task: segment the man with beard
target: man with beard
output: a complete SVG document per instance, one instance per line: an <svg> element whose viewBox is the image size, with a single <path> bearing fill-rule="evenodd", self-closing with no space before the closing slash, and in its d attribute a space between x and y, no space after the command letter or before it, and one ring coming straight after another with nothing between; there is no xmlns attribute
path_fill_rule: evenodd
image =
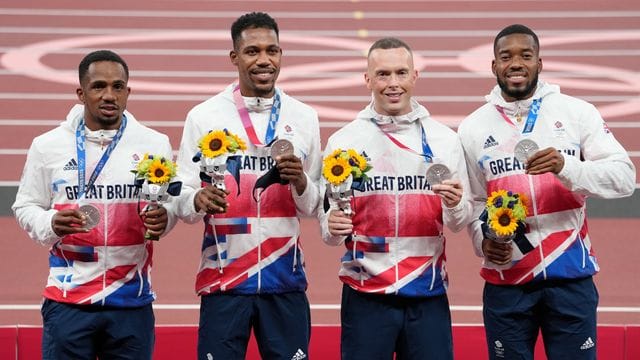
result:
<svg viewBox="0 0 640 360"><path fill-rule="evenodd" d="M486 98L488 102L462 121L458 131L465 151L476 218L468 227L476 253L485 260L480 274L486 280L483 296L483 313L490 359L532 359L538 331L542 332L547 357L551 359L596 359L596 311L598 296L592 277L599 269L588 232L585 211L587 197L616 198L631 196L635 187L635 169L625 150L617 141L594 106L584 101L561 93L559 87L537 79L542 67L538 36L526 26L516 24L505 28L495 37L492 70L499 83ZM501 242L494 240L484 221L478 218L485 208L487 198L498 191L510 191L525 199L528 215L517 231L513 241Z"/></svg>
<svg viewBox="0 0 640 360"><path fill-rule="evenodd" d="M190 223L205 220L201 262L196 281L196 291L201 297L198 349L198 359L244 359L252 328L263 359L307 359L310 334L310 307L305 293L307 282L299 237L300 231L299 217L314 215L319 199L317 186L321 161L319 124L316 112L308 106L294 99L275 86L279 71L282 54L277 23L268 14L255 12L241 16L231 26L233 49L230 53L231 63L237 67L239 81L192 109L187 116L178 159L178 174L183 180L183 192L178 208L180 218ZM225 130L244 149L240 157L235 178L229 165L224 184L216 186L201 176L199 164L192 160L199 150L204 156L220 149L227 136L214 138ZM276 141L288 140L290 152L274 153L272 149L283 149L272 145ZM202 137L212 131L212 141L203 145Z"/></svg>

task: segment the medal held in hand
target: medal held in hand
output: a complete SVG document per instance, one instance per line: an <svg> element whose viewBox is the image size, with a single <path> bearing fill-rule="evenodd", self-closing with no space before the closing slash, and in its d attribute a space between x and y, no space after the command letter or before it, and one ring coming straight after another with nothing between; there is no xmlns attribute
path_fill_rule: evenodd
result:
<svg viewBox="0 0 640 360"><path fill-rule="evenodd" d="M283 155L294 154L294 149L293 144L289 140L283 139L279 139L274 141L270 148L270 156L274 159L278 156Z"/></svg>
<svg viewBox="0 0 640 360"><path fill-rule="evenodd" d="M514 156L520 163L525 163L529 157L539 150L539 148L536 142L532 140L528 139L522 139L515 145L514 152Z"/></svg>
<svg viewBox="0 0 640 360"><path fill-rule="evenodd" d="M440 184L445 180L449 180L452 176L451 172L447 166L442 164L431 164L427 170L426 175L427 182L431 185L435 185Z"/></svg>
<svg viewBox="0 0 640 360"><path fill-rule="evenodd" d="M100 221L101 217L99 209L93 205L87 204L80 206L78 210L84 216L85 224L83 227L88 230L92 229L97 226Z"/></svg>

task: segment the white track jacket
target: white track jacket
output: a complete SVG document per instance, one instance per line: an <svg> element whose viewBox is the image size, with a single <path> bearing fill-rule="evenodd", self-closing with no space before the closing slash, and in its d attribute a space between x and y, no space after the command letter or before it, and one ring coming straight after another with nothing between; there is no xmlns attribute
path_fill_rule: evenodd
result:
<svg viewBox="0 0 640 360"><path fill-rule="evenodd" d="M594 106L582 100L560 93L559 87L540 81L532 98L508 103L502 97L498 85L486 98L488 102L465 119L460 126L458 132L465 151L474 202L475 220L469 227L476 254L482 256L482 240L481 221L477 219L484 208L487 197L494 191L501 189L525 194L529 201L526 236L530 245L527 252L514 245L512 264L505 266L498 266L486 261L480 275L487 281L494 284L518 284L546 279L565 279L582 278L596 273L599 269L589 236L585 211L586 197L617 198L631 195L635 188L635 169L626 152L616 140ZM525 175L523 166L513 156L515 143L524 137L534 140L541 149L553 147L563 154L565 163L559 174ZM529 107L534 99L542 99L537 121L531 134L522 134ZM517 111L524 112L524 121L519 125L513 118ZM497 106L503 108L509 122L499 113Z"/></svg>

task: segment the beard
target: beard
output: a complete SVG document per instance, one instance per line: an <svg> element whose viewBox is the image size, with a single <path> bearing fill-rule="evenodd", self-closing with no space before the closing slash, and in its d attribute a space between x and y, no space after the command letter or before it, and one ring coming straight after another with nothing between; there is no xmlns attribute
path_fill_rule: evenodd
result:
<svg viewBox="0 0 640 360"><path fill-rule="evenodd" d="M504 94L516 100L521 100L530 97L534 92L538 82L538 73L536 72L531 81L524 86L524 88L509 88L507 82L503 80L499 77L497 77L497 82L503 93Z"/></svg>

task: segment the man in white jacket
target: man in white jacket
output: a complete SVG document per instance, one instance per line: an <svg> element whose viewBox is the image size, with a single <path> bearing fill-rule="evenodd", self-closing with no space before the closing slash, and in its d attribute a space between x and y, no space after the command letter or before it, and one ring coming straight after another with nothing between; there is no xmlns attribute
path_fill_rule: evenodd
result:
<svg viewBox="0 0 640 360"><path fill-rule="evenodd" d="M168 137L142 125L125 110L130 89L128 85L128 67L122 58L111 51L102 50L88 54L79 65L80 86L77 90L77 96L84 106L77 105L71 109L66 121L56 128L34 139L29 151L13 209L18 222L36 242L50 247L50 273L44 293L42 359L151 359L154 342L154 317L151 304L155 297L150 282L153 242L146 239L145 234L160 236L171 227L166 210L162 207L141 214L135 176L131 172L145 153L161 155L171 160L172 152Z"/></svg>
<svg viewBox="0 0 640 360"><path fill-rule="evenodd" d="M338 150L354 150L359 154L366 154L372 167L361 192L355 191L350 206L352 214L331 201L320 215L323 239L327 244L346 247L339 276L343 283L341 313L341 359L390 359L426 359L453 359L450 312L446 291L448 284L443 226L455 231L464 228L471 215L471 205L463 192L468 183L462 148L454 131L431 118L427 110L411 97L419 74L414 67L412 51L406 43L396 38L383 38L373 43L368 54L368 69L364 76L367 87L372 93L373 100L354 120L331 136L325 150L327 156ZM426 174L433 165L448 167L452 178L439 184L428 182Z"/></svg>
<svg viewBox="0 0 640 360"><path fill-rule="evenodd" d="M495 37L492 70L499 83L486 98L487 102L462 122L458 132L465 151L474 203L475 221L468 226L476 253L485 259L480 275L486 280L483 297L484 320L490 359L532 359L538 331L542 331L547 357L551 359L596 359L596 311L598 296L592 277L599 269L588 232L585 210L587 197L614 198L630 196L635 189L635 169L626 152L616 140L593 105L561 93L559 87L537 79L542 67L539 40L535 33L525 26L516 24L506 27ZM483 220L478 219L490 194L501 190L516 193L527 200L528 214L524 225L511 242L492 241Z"/></svg>
<svg viewBox="0 0 640 360"><path fill-rule="evenodd" d="M198 349L198 359L241 359L245 357L250 334L253 328L261 355L265 359L302 359L307 357L310 334L310 309L306 294L307 283L300 237L299 217L315 215L319 197L317 185L321 159L318 115L312 108L289 96L276 86L282 52L279 42L279 32L275 20L265 13L249 13L238 18L231 27L233 49L230 53L230 60L237 68L240 81L193 108L187 115L178 158L178 173L184 184L178 215L187 223L203 222L204 229L200 267L196 279L196 291L201 297ZM235 178L229 164L222 184L213 185L193 158L205 156L213 145L219 150L220 143L215 140L199 148L200 140L210 132L221 134L224 129L246 145L246 149L237 153ZM289 141L289 152L273 153L275 139ZM229 154L218 155L223 158Z"/></svg>

